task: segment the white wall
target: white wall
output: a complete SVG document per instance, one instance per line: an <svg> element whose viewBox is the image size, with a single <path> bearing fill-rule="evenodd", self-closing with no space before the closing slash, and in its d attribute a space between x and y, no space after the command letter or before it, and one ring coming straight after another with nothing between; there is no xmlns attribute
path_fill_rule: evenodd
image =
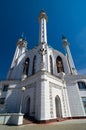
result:
<svg viewBox="0 0 86 130"><path fill-rule="evenodd" d="M69 85L68 84L67 88L69 101L71 113L72 117L80 116L84 116L84 111L82 103L79 92L78 87L76 83L73 83Z"/></svg>

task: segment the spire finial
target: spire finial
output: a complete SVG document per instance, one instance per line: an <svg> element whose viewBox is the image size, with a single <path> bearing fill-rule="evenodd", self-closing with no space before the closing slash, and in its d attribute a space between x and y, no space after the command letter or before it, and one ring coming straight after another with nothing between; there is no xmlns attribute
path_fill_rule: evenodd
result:
<svg viewBox="0 0 86 130"><path fill-rule="evenodd" d="M41 13L45 13L44 7L40 12Z"/></svg>
<svg viewBox="0 0 86 130"><path fill-rule="evenodd" d="M26 36L25 38L24 33L23 31L20 37L21 38L24 40L26 40Z"/></svg>
<svg viewBox="0 0 86 130"><path fill-rule="evenodd" d="M21 37L22 38L24 38L24 32L22 32Z"/></svg>
<svg viewBox="0 0 86 130"><path fill-rule="evenodd" d="M62 35L62 40L65 39L67 39L64 35L63 33Z"/></svg>
<svg viewBox="0 0 86 130"><path fill-rule="evenodd" d="M40 11L39 18L38 16L39 22L41 18L45 18L47 22L48 18L46 13L43 9Z"/></svg>

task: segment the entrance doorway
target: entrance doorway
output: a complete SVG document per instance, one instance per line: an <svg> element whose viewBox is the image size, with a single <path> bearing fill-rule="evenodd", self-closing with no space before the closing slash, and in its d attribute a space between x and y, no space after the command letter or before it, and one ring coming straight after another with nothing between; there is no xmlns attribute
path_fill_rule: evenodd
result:
<svg viewBox="0 0 86 130"><path fill-rule="evenodd" d="M56 117L62 117L62 116L61 103L59 96L58 95L55 97L55 101L56 111Z"/></svg>
<svg viewBox="0 0 86 130"><path fill-rule="evenodd" d="M26 113L25 111L26 115L25 113L26 116L30 116L30 101L31 103L30 98L29 96L26 100Z"/></svg>

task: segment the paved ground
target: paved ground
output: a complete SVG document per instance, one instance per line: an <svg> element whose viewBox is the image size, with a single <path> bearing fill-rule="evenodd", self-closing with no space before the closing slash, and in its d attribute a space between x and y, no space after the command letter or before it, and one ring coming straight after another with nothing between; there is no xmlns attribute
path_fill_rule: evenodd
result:
<svg viewBox="0 0 86 130"><path fill-rule="evenodd" d="M52 123L48 124L32 124L20 126L14 126L0 125L0 130L86 130L86 119L80 119L76 120L68 120L61 122Z"/></svg>

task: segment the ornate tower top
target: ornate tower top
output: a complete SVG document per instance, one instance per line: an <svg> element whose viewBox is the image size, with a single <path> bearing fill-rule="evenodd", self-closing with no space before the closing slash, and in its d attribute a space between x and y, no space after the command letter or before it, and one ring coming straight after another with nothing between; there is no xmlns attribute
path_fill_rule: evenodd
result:
<svg viewBox="0 0 86 130"><path fill-rule="evenodd" d="M25 36L24 38L24 34L23 32L18 40L17 44L15 45L19 46L18 45L23 47L27 47L27 42Z"/></svg>
<svg viewBox="0 0 86 130"><path fill-rule="evenodd" d="M67 39L63 34L62 37L63 47L67 46L68 45L69 46L70 45Z"/></svg>
<svg viewBox="0 0 86 130"><path fill-rule="evenodd" d="M47 22L48 20L48 18L45 11L43 10L41 10L38 18L39 22L41 20L39 19L45 18Z"/></svg>

